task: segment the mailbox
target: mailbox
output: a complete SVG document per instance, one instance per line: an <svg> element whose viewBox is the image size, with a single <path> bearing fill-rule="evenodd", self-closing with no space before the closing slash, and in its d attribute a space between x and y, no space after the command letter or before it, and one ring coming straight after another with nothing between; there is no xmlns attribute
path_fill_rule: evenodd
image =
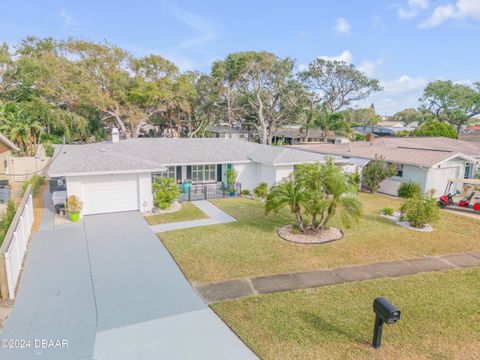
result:
<svg viewBox="0 0 480 360"><path fill-rule="evenodd" d="M400 318L401 312L398 308L382 297L379 297L374 300L373 305L373 309L376 315L375 317L374 332L372 346L377 349L381 346L381 342L383 326L384 323L389 324L393 324L397 322Z"/></svg>
<svg viewBox="0 0 480 360"><path fill-rule="evenodd" d="M375 314L379 316L385 323L390 324L397 322L400 318L401 311L395 306L382 297L379 297L374 300L373 307Z"/></svg>

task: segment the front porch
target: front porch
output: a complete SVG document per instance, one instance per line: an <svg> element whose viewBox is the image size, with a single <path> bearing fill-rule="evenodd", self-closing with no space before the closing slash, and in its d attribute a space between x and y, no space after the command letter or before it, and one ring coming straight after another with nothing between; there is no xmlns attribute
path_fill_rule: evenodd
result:
<svg viewBox="0 0 480 360"><path fill-rule="evenodd" d="M167 170L163 172L156 173L152 173L152 183L159 178L170 178L175 180L179 187L181 192L178 198L179 202L187 201L204 200L216 198L222 198L239 195L241 191L241 183L235 182L233 186L234 193L229 191L226 176L227 171L234 168L233 164L227 163L225 164L206 164L184 165L172 165L166 166Z"/></svg>

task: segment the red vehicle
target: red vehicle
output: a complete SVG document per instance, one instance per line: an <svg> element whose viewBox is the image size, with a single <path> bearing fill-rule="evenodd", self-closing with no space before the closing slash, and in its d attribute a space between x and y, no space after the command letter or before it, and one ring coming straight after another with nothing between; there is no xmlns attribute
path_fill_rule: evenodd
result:
<svg viewBox="0 0 480 360"><path fill-rule="evenodd" d="M474 211L476 212L480 212L480 179L449 179L446 189L445 195L441 196L437 202L438 206L442 209L448 207L453 209Z"/></svg>

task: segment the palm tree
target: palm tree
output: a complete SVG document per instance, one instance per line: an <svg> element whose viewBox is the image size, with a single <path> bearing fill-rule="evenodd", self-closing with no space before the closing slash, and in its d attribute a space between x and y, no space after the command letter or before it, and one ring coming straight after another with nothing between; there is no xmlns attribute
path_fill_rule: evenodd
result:
<svg viewBox="0 0 480 360"><path fill-rule="evenodd" d="M40 138L44 131L44 127L40 121L26 112L23 109L16 106L9 106L5 103L0 111L0 131L5 134L8 138L16 143L24 154L28 156L34 156L40 142Z"/></svg>
<svg viewBox="0 0 480 360"><path fill-rule="evenodd" d="M342 211L342 222L347 228L353 220L358 220L362 213L360 201L353 194L356 190L355 184L352 183L351 178L344 174L330 159L324 164L305 164L297 167L293 175L287 180L273 187L267 198L265 210L267 214L272 211L277 212L282 208L288 206L295 215L297 225L302 232L308 229L316 232L325 230L338 209ZM311 221L308 227L304 226L302 214L310 216Z"/></svg>
<svg viewBox="0 0 480 360"><path fill-rule="evenodd" d="M265 207L266 214L272 212L277 213L283 208L287 206L289 207L291 212L295 214L296 220L296 224L303 233L304 227L301 209L301 205L304 199L304 194L300 185L300 183L296 182L292 176L290 179L272 187L267 197Z"/></svg>

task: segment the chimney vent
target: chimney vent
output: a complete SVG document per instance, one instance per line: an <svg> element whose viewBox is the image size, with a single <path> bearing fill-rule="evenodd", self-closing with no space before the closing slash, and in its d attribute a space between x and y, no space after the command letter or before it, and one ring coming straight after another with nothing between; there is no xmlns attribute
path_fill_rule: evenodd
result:
<svg viewBox="0 0 480 360"><path fill-rule="evenodd" d="M119 130L117 128L113 128L112 131L112 143L116 143L119 142Z"/></svg>

